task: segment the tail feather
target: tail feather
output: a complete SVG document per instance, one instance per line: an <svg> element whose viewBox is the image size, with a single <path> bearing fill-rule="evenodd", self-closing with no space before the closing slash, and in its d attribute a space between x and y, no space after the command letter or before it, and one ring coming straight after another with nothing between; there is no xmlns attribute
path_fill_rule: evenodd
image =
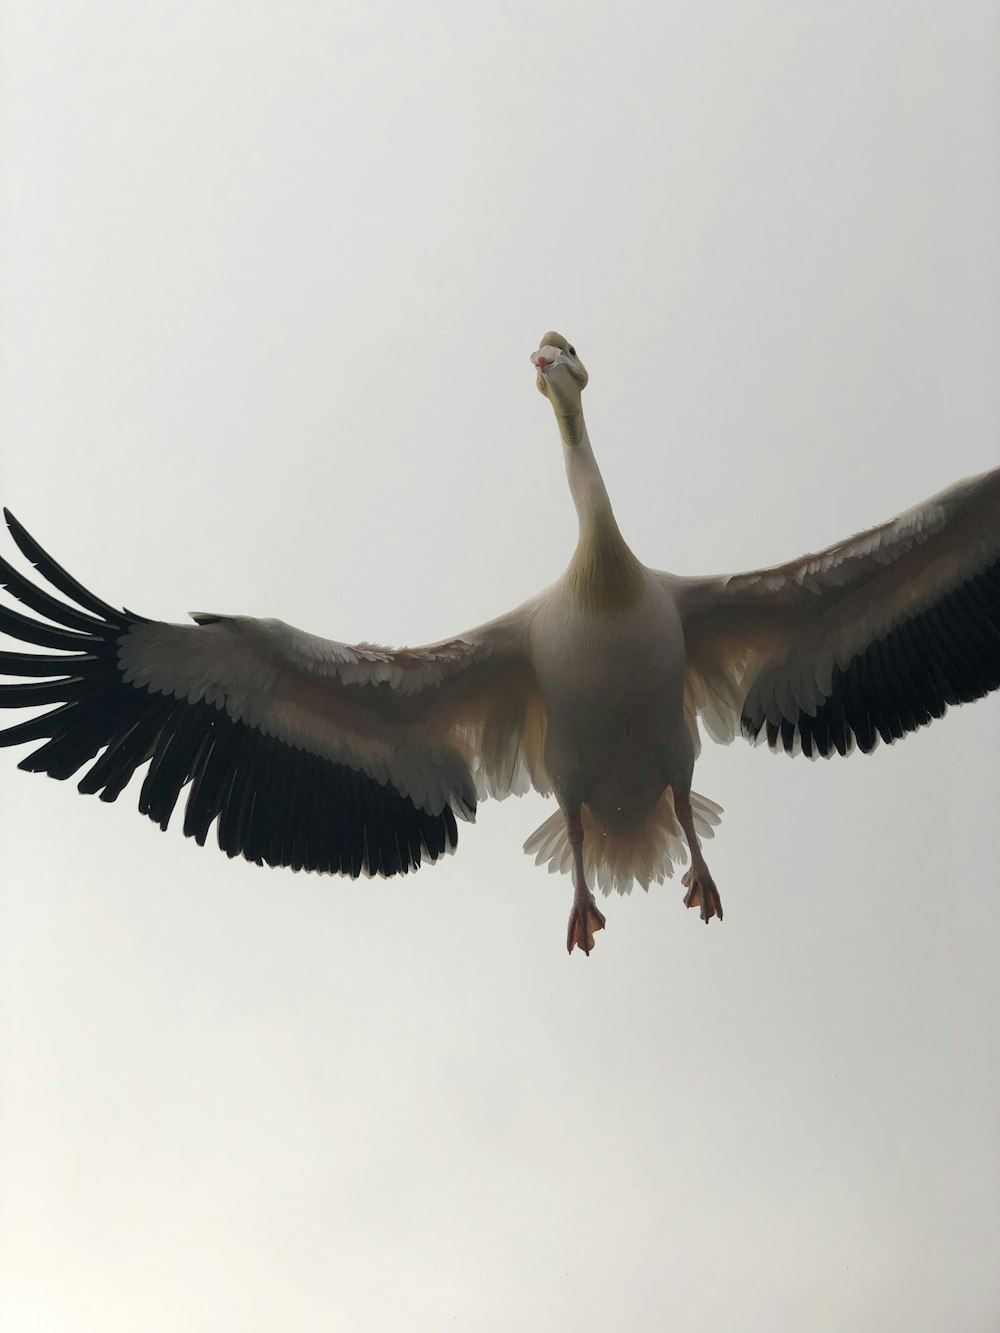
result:
<svg viewBox="0 0 1000 1333"><path fill-rule="evenodd" d="M629 893L635 881L646 891L653 882L661 883L673 876L675 864L686 864L688 857L687 843L675 813L672 790L666 789L652 817L639 829L624 833L607 830L596 821L586 805L582 807L584 865L590 884L607 895L613 890L622 895ZM537 866L547 865L550 873L570 873L572 866L572 853L563 812L557 809L526 841L523 850L534 857ZM722 814L722 807L693 791L690 796L696 831L701 839L711 838Z"/></svg>

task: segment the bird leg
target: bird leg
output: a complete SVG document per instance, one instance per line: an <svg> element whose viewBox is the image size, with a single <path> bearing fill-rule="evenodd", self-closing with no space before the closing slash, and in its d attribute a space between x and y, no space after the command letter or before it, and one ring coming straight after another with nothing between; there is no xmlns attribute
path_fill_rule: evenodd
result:
<svg viewBox="0 0 1000 1333"><path fill-rule="evenodd" d="M583 829L579 812L572 816L567 815L567 830L573 858L572 874L574 890L573 904L567 929L567 949L570 954L577 945L588 956L595 943L594 934L605 927L605 917L598 909L592 892L586 882L583 860Z"/></svg>
<svg viewBox="0 0 1000 1333"><path fill-rule="evenodd" d="M691 856L691 869L682 876L682 883L688 891L684 899L685 907L700 907L701 918L706 924L714 915L723 920L721 899L703 856L695 829L693 815L689 795L674 791L674 808L687 840Z"/></svg>

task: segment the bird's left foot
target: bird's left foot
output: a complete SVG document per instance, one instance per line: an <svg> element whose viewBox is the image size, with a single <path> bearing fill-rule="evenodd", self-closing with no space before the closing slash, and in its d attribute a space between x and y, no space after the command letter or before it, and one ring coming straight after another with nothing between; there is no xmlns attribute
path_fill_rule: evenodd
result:
<svg viewBox="0 0 1000 1333"><path fill-rule="evenodd" d="M685 907L699 907L701 919L707 924L714 915L723 920L723 910L720 896L713 880L706 867L703 866L697 869L693 868L684 874L681 882L688 891L684 899Z"/></svg>

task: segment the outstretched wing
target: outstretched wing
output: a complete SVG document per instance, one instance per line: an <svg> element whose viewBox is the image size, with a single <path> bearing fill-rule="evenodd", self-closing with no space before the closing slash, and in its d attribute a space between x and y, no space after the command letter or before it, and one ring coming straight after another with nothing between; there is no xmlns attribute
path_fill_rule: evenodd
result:
<svg viewBox="0 0 1000 1333"><path fill-rule="evenodd" d="M544 719L525 645L529 606L440 645L408 650L346 645L304 633L278 621L198 614L192 626L160 623L111 606L78 584L5 510L8 526L16 544L59 597L0 559L0 584L44 621L0 605L0 631L51 653L0 652L0 674L38 679L0 686L0 707L57 706L0 733L0 746L42 741L18 766L65 780L89 764L78 790L113 802L141 766L148 764L139 797L139 809L165 829L185 787L184 833L203 845L214 821L221 849L259 863L353 875L406 873L456 847L457 819L474 819L478 793L500 797L545 781L540 759Z"/></svg>
<svg viewBox="0 0 1000 1333"><path fill-rule="evenodd" d="M1000 686L1000 468L959 483L879 527L787 565L728 577L670 580L681 609L687 646L689 707L703 716L710 734L723 741L733 738L737 718L749 740L766 739L771 748L811 756L873 749L880 738L889 743L943 715L948 705L972 701Z"/></svg>

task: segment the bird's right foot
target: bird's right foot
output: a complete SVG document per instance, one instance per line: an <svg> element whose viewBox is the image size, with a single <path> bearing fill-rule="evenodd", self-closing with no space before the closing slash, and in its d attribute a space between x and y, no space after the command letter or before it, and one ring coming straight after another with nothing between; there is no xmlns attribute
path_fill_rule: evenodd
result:
<svg viewBox="0 0 1000 1333"><path fill-rule="evenodd" d="M588 956L595 943L594 936L596 932L605 928L606 919L597 907L592 895L588 899L574 900L569 920L567 934L567 949L570 955L575 947L579 947Z"/></svg>

